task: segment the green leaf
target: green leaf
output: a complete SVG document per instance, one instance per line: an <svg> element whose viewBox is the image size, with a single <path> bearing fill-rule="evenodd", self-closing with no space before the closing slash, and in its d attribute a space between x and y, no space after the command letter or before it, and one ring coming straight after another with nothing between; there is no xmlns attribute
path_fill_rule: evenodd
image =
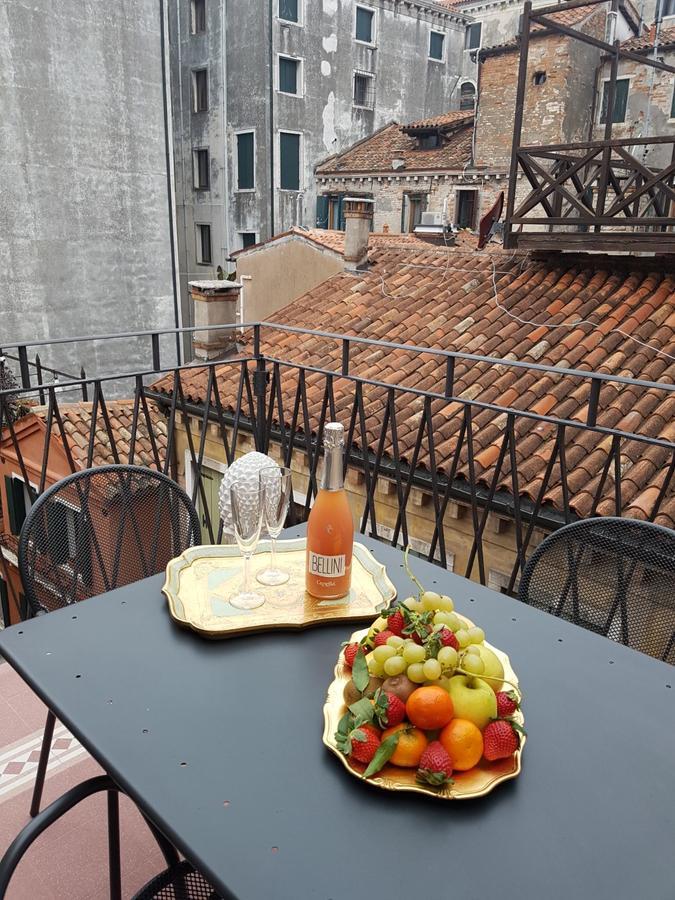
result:
<svg viewBox="0 0 675 900"><path fill-rule="evenodd" d="M352 725L352 715L348 710L341 718L338 724L336 733L340 735L346 736L351 729Z"/></svg>
<svg viewBox="0 0 675 900"><path fill-rule="evenodd" d="M366 742L368 738L367 734L362 729L358 728L351 732L350 737L352 741L355 740L359 742Z"/></svg>
<svg viewBox="0 0 675 900"><path fill-rule="evenodd" d="M355 656L352 668L352 679L357 689L361 692L365 691L370 680L370 676L367 665L364 651L359 648Z"/></svg>
<svg viewBox="0 0 675 900"><path fill-rule="evenodd" d="M387 737L381 743L373 758L362 776L366 778L376 774L389 760L395 751L401 734L397 731Z"/></svg>
<svg viewBox="0 0 675 900"><path fill-rule="evenodd" d="M356 721L355 722L356 726L363 724L367 722L372 722L374 714L373 707L369 700L364 697L350 706L349 709Z"/></svg>

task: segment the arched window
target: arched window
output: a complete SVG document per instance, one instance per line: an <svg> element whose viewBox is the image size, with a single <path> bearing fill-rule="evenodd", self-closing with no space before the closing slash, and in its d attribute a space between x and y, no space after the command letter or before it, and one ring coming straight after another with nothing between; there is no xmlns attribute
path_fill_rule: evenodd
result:
<svg viewBox="0 0 675 900"><path fill-rule="evenodd" d="M473 83L468 80L461 85L460 92L460 110L470 110L475 108L475 99L476 89Z"/></svg>

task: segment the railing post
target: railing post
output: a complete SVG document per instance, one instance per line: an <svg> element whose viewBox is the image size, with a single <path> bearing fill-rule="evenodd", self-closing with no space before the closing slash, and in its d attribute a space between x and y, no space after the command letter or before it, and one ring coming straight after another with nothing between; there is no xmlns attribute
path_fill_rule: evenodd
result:
<svg viewBox="0 0 675 900"><path fill-rule="evenodd" d="M342 366L341 371L343 376L347 377L349 373L350 351L350 341L347 339L343 339L342 344Z"/></svg>
<svg viewBox="0 0 675 900"><path fill-rule="evenodd" d="M41 389L42 383L43 385L41 360L39 354L36 354L35 359L35 363L37 383ZM45 404L45 396L44 391L40 389L39 391L39 397L40 403L43 407Z"/></svg>
<svg viewBox="0 0 675 900"><path fill-rule="evenodd" d="M597 420L597 415L599 404L601 381L599 378L592 378L586 424L590 427L595 427Z"/></svg>
<svg viewBox="0 0 675 900"><path fill-rule="evenodd" d="M82 381L81 390L82 394L82 398L84 402L88 402L88 393L86 381L86 376L85 372L84 367L81 367L80 373L80 377Z"/></svg>
<svg viewBox="0 0 675 900"><path fill-rule="evenodd" d="M256 401L256 420L255 437L256 449L262 453L267 453L269 437L266 433L266 389L268 378L265 357L261 354L260 341L260 324L255 324L254 329L254 355L256 359L256 369L253 376L253 384Z"/></svg>
<svg viewBox="0 0 675 900"><path fill-rule="evenodd" d="M512 246L510 239L511 233L511 225L515 204L516 186L520 145L521 143L525 96L527 81L527 68L529 47L530 25L530 18L532 7L532 0L526 0L524 5L520 33L520 55L514 121L514 126L509 175L508 195L504 228L504 247L508 249Z"/></svg>
<svg viewBox="0 0 675 900"><path fill-rule="evenodd" d="M160 349L159 334L155 332L151 336L153 367L154 372L159 372L161 368L160 355Z"/></svg>
<svg viewBox="0 0 675 900"><path fill-rule="evenodd" d="M26 346L19 346L18 350L22 387L25 389L31 389L30 371Z"/></svg>
<svg viewBox="0 0 675 900"><path fill-rule="evenodd" d="M454 356L447 356L446 361L445 390L444 389L445 397L449 399L452 397L454 388L454 378L455 360Z"/></svg>

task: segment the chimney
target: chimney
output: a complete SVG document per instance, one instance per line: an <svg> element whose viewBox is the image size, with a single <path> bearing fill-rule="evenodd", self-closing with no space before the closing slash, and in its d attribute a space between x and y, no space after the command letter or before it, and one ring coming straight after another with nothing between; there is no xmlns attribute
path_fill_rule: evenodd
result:
<svg viewBox="0 0 675 900"><path fill-rule="evenodd" d="M236 348L236 329L215 329L217 325L237 325L237 309L241 285L237 282L222 280L203 280L189 282L189 290L194 312L194 325L204 329L192 332L192 344L194 355L197 359L210 360L225 356L227 352Z"/></svg>
<svg viewBox="0 0 675 900"><path fill-rule="evenodd" d="M344 197L345 241L344 252L345 268L351 271L367 267L368 242L373 214L374 201L370 199L354 197Z"/></svg>

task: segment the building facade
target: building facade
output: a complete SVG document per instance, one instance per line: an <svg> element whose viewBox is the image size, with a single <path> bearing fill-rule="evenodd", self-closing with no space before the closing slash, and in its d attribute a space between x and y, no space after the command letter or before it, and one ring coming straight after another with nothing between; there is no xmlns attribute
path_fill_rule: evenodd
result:
<svg viewBox="0 0 675 900"><path fill-rule="evenodd" d="M459 86L465 55L467 19L463 14L423 0L403 4L392 0L246 0L175 0L171 7L172 80L181 283L185 294L188 281L215 276L218 266L227 269L229 254L297 225L314 226L316 218L316 194L313 171L317 162L371 133L393 119L407 121L460 107Z"/></svg>

